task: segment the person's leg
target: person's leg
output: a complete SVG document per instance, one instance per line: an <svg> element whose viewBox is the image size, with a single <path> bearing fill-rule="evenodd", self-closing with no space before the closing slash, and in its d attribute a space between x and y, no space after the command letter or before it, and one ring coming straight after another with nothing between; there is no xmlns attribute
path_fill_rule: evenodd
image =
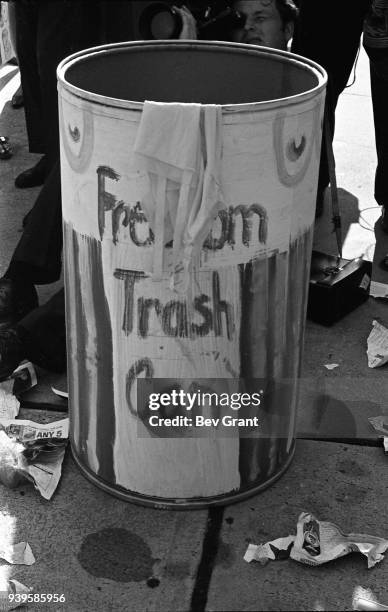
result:
<svg viewBox="0 0 388 612"><path fill-rule="evenodd" d="M374 119L377 160L377 165L375 177L375 198L377 202L385 211L388 215L388 48L374 49L367 49L370 60L371 89ZM386 220L386 227L388 232L388 220Z"/></svg>
<svg viewBox="0 0 388 612"><path fill-rule="evenodd" d="M81 29L84 24L80 17L83 3L76 0L21 0L17 4L17 35L22 85L24 96L27 128L31 152L44 152L45 156L33 167L20 174L15 181L15 185L20 188L42 185L48 174L59 156L58 100L56 70L59 63L66 56L79 49L81 42Z"/></svg>
<svg viewBox="0 0 388 612"><path fill-rule="evenodd" d="M15 53L17 57L17 52L16 29L16 14L15 1L11 0L8 4L8 10L9 30L10 38L14 53Z"/></svg>
<svg viewBox="0 0 388 612"><path fill-rule="evenodd" d="M384 232L388 233L388 48L373 48L364 46L370 60L371 89L374 120L376 149L377 157L377 165L375 175L375 187L374 194L376 202L381 206L381 217L378 223ZM383 258L380 264L384 269L388 270L388 253Z"/></svg>
<svg viewBox="0 0 388 612"><path fill-rule="evenodd" d="M39 304L34 284L48 284L59 279L61 270L62 230L61 199L60 170L58 161L50 174L44 186L28 216L27 222L22 235L12 257L8 268L4 276L0 281L0 326L18 321Z"/></svg>
<svg viewBox="0 0 388 612"><path fill-rule="evenodd" d="M40 82L42 106L45 123L45 148L47 156L47 164L49 172L59 157L59 135L57 79L56 72L58 64L66 57L80 48L82 4L79 0L51 0L53 1L40 3L38 21L37 44L37 58Z"/></svg>
<svg viewBox="0 0 388 612"><path fill-rule="evenodd" d="M43 305L35 309L20 321L17 327L22 346L23 358L27 358L37 365L47 370L58 372L63 372L66 368L66 343L65 310L64 290L63 288Z"/></svg>
<svg viewBox="0 0 388 612"><path fill-rule="evenodd" d="M12 257L10 265L6 274L7 277L14 277L21 274L34 284L47 284L59 280L61 269L62 229L61 186L59 161L57 160L46 181L33 207L28 215L26 224L22 235Z"/></svg>
<svg viewBox="0 0 388 612"><path fill-rule="evenodd" d="M13 49L16 57L16 61L18 62L17 54L16 19L16 11L15 0L11 0L8 4L8 12L9 24L10 38ZM11 103L12 107L16 109L21 108L24 104L23 94L21 85L12 97Z"/></svg>
<svg viewBox="0 0 388 612"><path fill-rule="evenodd" d="M35 204L28 217L28 221L22 236L17 246L5 275L0 281L0 378L8 376L23 358L27 358L43 368L55 371L64 371L66 361L65 318L63 289L44 305L39 307L34 284L48 284L59 279L61 270L62 231L61 194L59 162L57 162L49 176Z"/></svg>
<svg viewBox="0 0 388 612"><path fill-rule="evenodd" d="M62 288L44 305L36 308L23 318L17 325L4 328L0 328L0 380L7 378L23 359L28 359L36 365L48 370L56 372L63 372L66 368L66 338L64 292Z"/></svg>
<svg viewBox="0 0 388 612"><path fill-rule="evenodd" d="M16 21L16 50L18 58L20 71L22 88L24 93L24 104L27 132L30 152L35 153L44 153L43 119L42 114L42 105L40 87L40 81L38 68L36 51L37 47L37 24L38 10L36 0L19 0L14 5Z"/></svg>
<svg viewBox="0 0 388 612"><path fill-rule="evenodd" d="M363 26L363 22L371 0L353 0L350 7L348 2L338 2L334 0L327 0L319 10L315 0L302 0L300 7L300 12L292 47L292 51L309 58L323 66L328 73L329 80L326 97L325 112L329 121L331 132L334 136L335 118L335 110L339 96L346 86L358 51ZM322 143L320 168L318 186L318 197L329 184L329 177L327 161L325 140L323 137Z"/></svg>

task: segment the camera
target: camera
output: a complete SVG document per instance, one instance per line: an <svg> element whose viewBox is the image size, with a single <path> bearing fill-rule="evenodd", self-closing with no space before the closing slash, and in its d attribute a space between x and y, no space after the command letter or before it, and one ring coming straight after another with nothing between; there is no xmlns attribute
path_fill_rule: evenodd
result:
<svg viewBox="0 0 388 612"><path fill-rule="evenodd" d="M226 0L207 2L189 0L185 2L185 6L192 12L197 24L198 38L227 40L228 34L231 30L243 27L244 19L242 15L232 7L231 3ZM175 9L173 5L180 6L183 2L151 2L142 11L139 16L138 27L142 38L146 40L159 39L174 39L178 38L182 29L182 20L180 15Z"/></svg>

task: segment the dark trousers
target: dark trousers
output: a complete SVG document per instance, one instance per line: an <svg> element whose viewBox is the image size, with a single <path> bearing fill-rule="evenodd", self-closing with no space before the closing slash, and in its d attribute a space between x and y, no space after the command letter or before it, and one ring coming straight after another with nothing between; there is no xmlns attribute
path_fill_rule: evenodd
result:
<svg viewBox="0 0 388 612"><path fill-rule="evenodd" d="M62 231L62 217L60 171L59 161L57 161L47 178L35 203L28 215L24 230L13 254L8 271L8 276L22 277L34 284L48 284L59 279L61 271Z"/></svg>
<svg viewBox="0 0 388 612"><path fill-rule="evenodd" d="M315 61L323 67L328 73L328 86L326 96L325 112L328 119L332 135L334 135L335 111L339 96L346 86L358 51L365 16L372 0L356 0L348 1L328 0L320 4L313 0L301 0L300 5L300 13L293 41L292 51ZM329 178L325 139L323 137L318 187L322 191L329 183Z"/></svg>
<svg viewBox="0 0 388 612"><path fill-rule="evenodd" d="M82 46L84 13L86 3L75 0L19 0L15 3L17 52L20 70L30 153L46 153L48 168L51 168L59 156L59 137L56 69L59 62Z"/></svg>
<svg viewBox="0 0 388 612"><path fill-rule="evenodd" d="M377 162L377 166L375 176L375 198L378 204L385 207L388 211L388 48L365 48L370 61L371 88L374 120Z"/></svg>
<svg viewBox="0 0 388 612"><path fill-rule="evenodd" d="M60 277L62 263L61 259L62 247L62 223L60 167L57 161L48 177L35 203L28 216L27 222L19 242L16 248L5 276L33 284L47 284L57 281ZM43 368L56 371L64 370L66 366L66 342L64 292L62 288L45 304L37 308L21 320L19 324L24 340L24 344L27 352L26 356L32 361Z"/></svg>
<svg viewBox="0 0 388 612"><path fill-rule="evenodd" d="M17 0L17 27L18 47L30 150L32 152L48 152L51 171L28 217L27 223L5 276L34 284L48 284L56 281L60 278L62 262L62 215L58 133L58 116L56 68L60 60L79 48L86 48L107 42L114 42L129 39L132 30L131 17L131 6L128 0L84 2L80 0ZM45 304L36 309L19 322L28 358L38 365L50 370L60 371L66 368L66 344L64 292L62 288Z"/></svg>
<svg viewBox="0 0 388 612"><path fill-rule="evenodd" d="M64 289L62 288L51 298L45 304L34 310L25 317L19 323L19 328L21 328L26 352L26 357L34 363L48 370L59 372L66 370L66 341L65 310Z"/></svg>

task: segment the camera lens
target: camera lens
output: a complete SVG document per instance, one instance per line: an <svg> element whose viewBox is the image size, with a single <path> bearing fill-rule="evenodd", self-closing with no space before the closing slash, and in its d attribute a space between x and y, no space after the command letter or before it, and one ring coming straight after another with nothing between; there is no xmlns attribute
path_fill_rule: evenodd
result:
<svg viewBox="0 0 388 612"><path fill-rule="evenodd" d="M139 30L143 38L148 40L153 39L169 39L178 37L182 26L180 16L175 12L173 8L166 4L158 2L151 4L143 10L139 20Z"/></svg>
<svg viewBox="0 0 388 612"><path fill-rule="evenodd" d="M168 39L172 37L176 28L175 17L171 12L165 11L156 14L151 21L150 26L151 34L154 39Z"/></svg>

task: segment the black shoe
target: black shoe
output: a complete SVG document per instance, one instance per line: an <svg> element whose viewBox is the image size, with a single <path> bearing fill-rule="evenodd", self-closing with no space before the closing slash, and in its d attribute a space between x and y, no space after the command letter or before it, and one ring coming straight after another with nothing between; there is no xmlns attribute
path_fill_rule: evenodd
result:
<svg viewBox="0 0 388 612"><path fill-rule="evenodd" d="M29 188L37 186L44 185L43 184L48 173L46 157L44 155L36 165L18 175L15 180L15 186L19 188Z"/></svg>
<svg viewBox="0 0 388 612"><path fill-rule="evenodd" d="M388 214L386 209L384 208L386 207L382 207L381 212L380 222L380 226L383 231L388 234Z"/></svg>
<svg viewBox="0 0 388 612"><path fill-rule="evenodd" d="M24 101L22 88L20 86L13 96L11 100L11 104L14 109L18 109L24 106Z"/></svg>
<svg viewBox="0 0 388 612"><path fill-rule="evenodd" d="M8 378L19 364L25 357L23 348L23 344L16 327L9 327L7 328L0 329L0 381Z"/></svg>
<svg viewBox="0 0 388 612"><path fill-rule="evenodd" d="M38 306L38 298L35 286L31 283L21 281L17 282L9 278L0 278L0 328L9 325L16 323Z"/></svg>

